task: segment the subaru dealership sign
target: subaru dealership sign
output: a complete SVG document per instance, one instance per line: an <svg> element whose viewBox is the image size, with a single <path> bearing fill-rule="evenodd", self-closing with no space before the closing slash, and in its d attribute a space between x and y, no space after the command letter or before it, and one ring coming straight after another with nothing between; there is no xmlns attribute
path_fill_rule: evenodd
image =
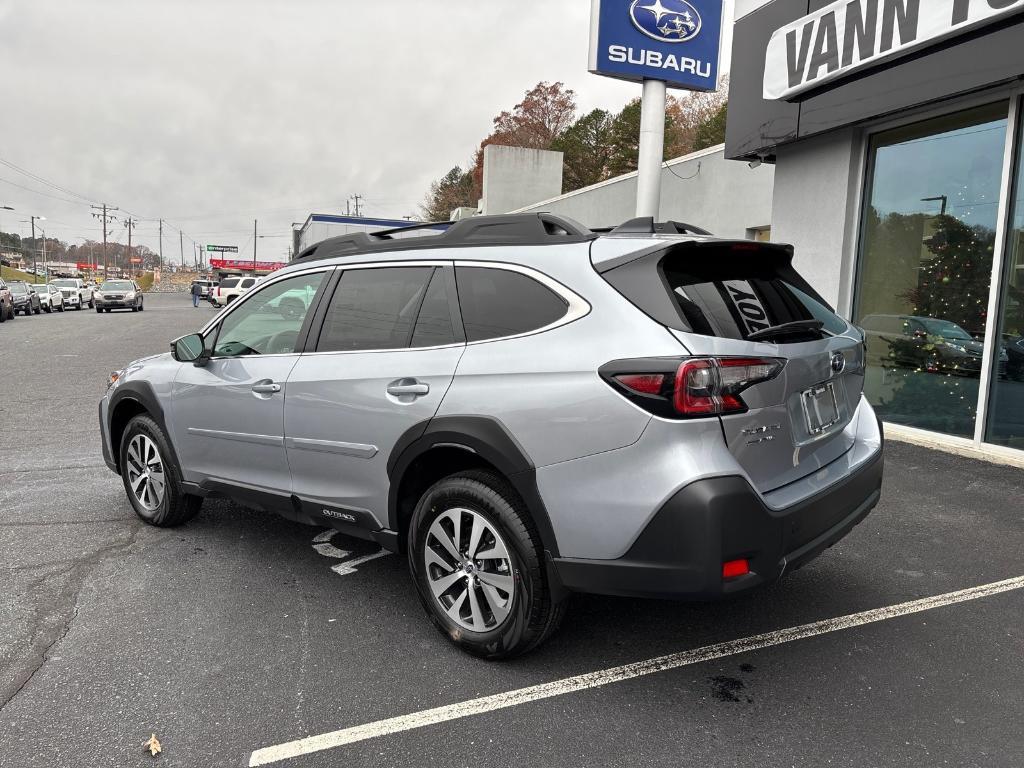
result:
<svg viewBox="0 0 1024 768"><path fill-rule="evenodd" d="M947 38L966 33L1024 10L1024 0L838 0L774 31L767 47L763 81L763 98L767 100L788 99L813 88L936 43Z"/></svg>
<svg viewBox="0 0 1024 768"><path fill-rule="evenodd" d="M717 88L723 0L592 0L589 72L634 81L657 80L666 82L668 86L700 91L712 91Z"/></svg>

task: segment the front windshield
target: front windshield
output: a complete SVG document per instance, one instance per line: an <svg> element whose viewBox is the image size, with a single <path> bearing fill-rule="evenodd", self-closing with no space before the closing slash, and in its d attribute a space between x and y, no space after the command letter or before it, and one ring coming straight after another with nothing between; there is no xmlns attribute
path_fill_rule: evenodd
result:
<svg viewBox="0 0 1024 768"><path fill-rule="evenodd" d="M51 284L59 288L65 287L72 288L77 286L74 280L62 279L53 280Z"/></svg>
<svg viewBox="0 0 1024 768"><path fill-rule="evenodd" d="M13 294L26 294L28 291L27 286L24 284L12 283L8 286Z"/></svg>
<svg viewBox="0 0 1024 768"><path fill-rule="evenodd" d="M100 287L100 291L131 291L134 287L132 283L128 281L123 281L113 280L104 282Z"/></svg>
<svg viewBox="0 0 1024 768"><path fill-rule="evenodd" d="M974 339L962 328L953 322L945 320L929 318L922 321L928 333L949 339L970 341Z"/></svg>

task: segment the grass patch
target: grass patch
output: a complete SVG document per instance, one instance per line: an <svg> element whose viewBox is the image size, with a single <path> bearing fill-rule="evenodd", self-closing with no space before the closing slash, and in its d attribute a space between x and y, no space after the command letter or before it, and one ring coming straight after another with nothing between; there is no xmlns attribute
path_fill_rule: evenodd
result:
<svg viewBox="0 0 1024 768"><path fill-rule="evenodd" d="M24 281L30 284L43 284L45 279L41 276L39 277L4 266L0 272L0 278L7 282L14 281Z"/></svg>
<svg viewBox="0 0 1024 768"><path fill-rule="evenodd" d="M154 275L153 272L145 272L136 279L142 291L149 291L152 287L154 279Z"/></svg>

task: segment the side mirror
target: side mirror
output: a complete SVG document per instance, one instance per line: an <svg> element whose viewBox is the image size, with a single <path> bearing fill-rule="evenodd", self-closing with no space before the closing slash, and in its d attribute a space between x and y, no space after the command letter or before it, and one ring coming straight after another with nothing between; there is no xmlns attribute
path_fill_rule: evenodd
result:
<svg viewBox="0 0 1024 768"><path fill-rule="evenodd" d="M178 362L191 362L198 367L204 365L208 359L205 348L205 343L202 335L196 333L180 337L171 343L171 355Z"/></svg>

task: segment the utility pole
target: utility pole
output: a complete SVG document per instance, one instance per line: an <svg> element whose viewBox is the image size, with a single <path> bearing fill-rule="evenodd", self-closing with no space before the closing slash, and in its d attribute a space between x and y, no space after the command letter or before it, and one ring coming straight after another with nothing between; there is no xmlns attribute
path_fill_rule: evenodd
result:
<svg viewBox="0 0 1024 768"><path fill-rule="evenodd" d="M108 265L107 254L107 225L114 217L108 212L119 210L115 207L108 207L105 203L101 206L91 206L93 210L92 217L102 220L103 230L103 246L102 251L104 266L104 279L107 278ZM102 213L96 211L101 209Z"/></svg>
<svg viewBox="0 0 1024 768"><path fill-rule="evenodd" d="M179 243L181 258L181 267L183 271L185 267L184 253L183 250L183 232L179 231Z"/></svg>
<svg viewBox="0 0 1024 768"><path fill-rule="evenodd" d="M33 245L32 244L33 267L33 275L37 273L36 254L37 250L35 240L35 221L37 217L41 219L45 217L30 216L31 228L31 234Z"/></svg>
<svg viewBox="0 0 1024 768"><path fill-rule="evenodd" d="M257 276L256 275L257 259L257 242L258 238L257 233L257 221L258 220L254 219L253 252L253 277Z"/></svg>
<svg viewBox="0 0 1024 768"><path fill-rule="evenodd" d="M363 199L362 195L356 194L351 197L354 201L355 207L355 216L360 218L360 199Z"/></svg>
<svg viewBox="0 0 1024 768"><path fill-rule="evenodd" d="M163 266L162 243L162 217L159 221L159 267L162 272Z"/></svg>
<svg viewBox="0 0 1024 768"><path fill-rule="evenodd" d="M13 207L5 205L0 205L0 210L12 211L15 210ZM0 277L2 277L2 260L0 260ZM2 244L0 244L0 251L2 251Z"/></svg>
<svg viewBox="0 0 1024 768"><path fill-rule="evenodd" d="M132 262L132 232L137 223L137 221L130 216L123 221L124 225L128 230L128 239L127 250L129 270L130 276L134 276L134 266Z"/></svg>

